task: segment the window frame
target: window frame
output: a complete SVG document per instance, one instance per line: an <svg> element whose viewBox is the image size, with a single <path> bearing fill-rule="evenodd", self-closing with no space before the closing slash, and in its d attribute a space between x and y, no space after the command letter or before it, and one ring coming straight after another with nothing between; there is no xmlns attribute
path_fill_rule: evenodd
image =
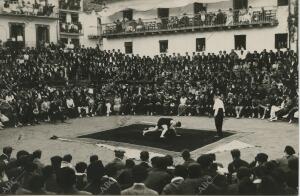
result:
<svg viewBox="0 0 300 196"><path fill-rule="evenodd" d="M169 44L168 40L159 40L159 52L162 53L168 53L169 46L168 42ZM162 49L162 44L166 44L166 47L163 51Z"/></svg>

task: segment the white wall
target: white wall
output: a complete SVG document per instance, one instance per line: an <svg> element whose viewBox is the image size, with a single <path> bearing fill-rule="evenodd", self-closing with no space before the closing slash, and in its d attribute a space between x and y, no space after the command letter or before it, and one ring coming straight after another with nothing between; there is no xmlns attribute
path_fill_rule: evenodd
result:
<svg viewBox="0 0 300 196"><path fill-rule="evenodd" d="M97 22L98 15L94 12L93 12L89 14L87 13L80 13L79 18L83 26L83 34L84 35L80 36L80 44L85 46L86 47L96 47L96 46L98 43L98 39L89 39L88 36L91 35L98 35L98 26Z"/></svg>
<svg viewBox="0 0 300 196"><path fill-rule="evenodd" d="M9 23L24 23L25 25L25 41L26 46L31 47L35 47L36 45L36 25L49 25L49 38L50 42L58 43L57 42L57 20L52 19L38 18L30 17L26 18L26 17L6 16L0 16L0 39L4 42L10 37Z"/></svg>
<svg viewBox="0 0 300 196"><path fill-rule="evenodd" d="M275 34L280 33L288 33L288 26L287 22L288 14L288 6L282 6L277 8L277 17L279 22L278 26L272 27L265 27L259 28L259 27L241 30L231 30L221 31L205 32L183 33L163 35L152 35L135 37L125 38L115 38L109 39L105 38L103 41L103 49L119 49L123 52L125 52L124 47L124 42L133 42L133 53L143 55L153 56L159 54L159 40L168 40L169 47L168 52L170 54L174 52L176 53L195 52L196 44L196 38L206 38L206 52L214 52L216 53L220 50L226 50L228 51L234 48L234 35L246 34L246 44L247 46L246 50L253 51L255 50L260 51L264 49L271 50L269 49L275 50ZM260 5L256 0L250 0L249 5ZM268 0L268 6L278 2L277 0Z"/></svg>

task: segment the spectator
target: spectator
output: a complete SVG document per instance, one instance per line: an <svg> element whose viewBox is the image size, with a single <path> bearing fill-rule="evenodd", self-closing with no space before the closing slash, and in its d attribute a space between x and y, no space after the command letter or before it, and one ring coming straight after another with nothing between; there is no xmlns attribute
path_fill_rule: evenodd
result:
<svg viewBox="0 0 300 196"><path fill-rule="evenodd" d="M80 195L88 195L91 193L84 191L80 191L75 188L76 181L76 177L75 172L72 168L68 167L62 167L64 168L60 168L57 173L57 182L62 191L61 194L65 194L65 195L69 194Z"/></svg>
<svg viewBox="0 0 300 196"><path fill-rule="evenodd" d="M140 158L141 162L140 165L146 167L147 169L152 167L150 166L149 161L149 152L147 151L142 151L140 154Z"/></svg>
<svg viewBox="0 0 300 196"><path fill-rule="evenodd" d="M174 178L172 178L171 182L164 187L162 193L164 195L178 195L180 193L179 190L179 186L181 185L188 175L188 171L186 166L181 165L177 165L175 168L174 173Z"/></svg>
<svg viewBox="0 0 300 196"><path fill-rule="evenodd" d="M147 188L144 182L147 177L147 169L144 167L140 165L136 165L138 166L134 166L132 170L133 178L134 183L132 187L129 188L122 191L121 194L124 195L157 195L159 194L155 191L151 189Z"/></svg>
<svg viewBox="0 0 300 196"><path fill-rule="evenodd" d="M184 163L182 165L187 168L188 168L190 164L195 163L197 162L191 158L189 150L185 149L186 150L182 151L181 155L184 161Z"/></svg>

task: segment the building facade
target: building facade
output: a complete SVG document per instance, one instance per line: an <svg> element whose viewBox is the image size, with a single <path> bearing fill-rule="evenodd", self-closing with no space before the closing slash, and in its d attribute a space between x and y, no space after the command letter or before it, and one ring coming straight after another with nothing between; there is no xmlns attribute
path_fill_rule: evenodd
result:
<svg viewBox="0 0 300 196"><path fill-rule="evenodd" d="M40 1L30 0L25 2L20 0L11 0L9 1L0 1L0 36L1 44L15 45L21 47L38 47L41 45L52 42L56 43L58 39L58 7L57 0Z"/></svg>
<svg viewBox="0 0 300 196"><path fill-rule="evenodd" d="M260 51L264 49L271 50L291 48L295 50L297 46L290 41L289 34L288 19L291 0L198 0L185 0L181 1L171 0L155 0L151 1L143 0L131 0L127 1L114 1L106 6L108 7L100 13L102 22L103 49L109 50L118 49L122 52L153 56L162 53L170 54L175 53L212 52L217 53L221 50L229 51L233 49L253 52L255 50Z"/></svg>

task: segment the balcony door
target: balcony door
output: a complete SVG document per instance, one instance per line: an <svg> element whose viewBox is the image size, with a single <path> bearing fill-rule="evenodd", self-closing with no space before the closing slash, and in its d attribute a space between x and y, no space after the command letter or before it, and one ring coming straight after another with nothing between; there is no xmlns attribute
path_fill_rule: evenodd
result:
<svg viewBox="0 0 300 196"><path fill-rule="evenodd" d="M160 25L161 27L159 28L166 29L167 27L167 26L169 15L169 8L158 8L157 12L158 14L158 18L162 19L161 20L161 25Z"/></svg>
<svg viewBox="0 0 300 196"><path fill-rule="evenodd" d="M233 9L236 10L243 9L247 9L248 7L248 0L233 0Z"/></svg>
<svg viewBox="0 0 300 196"><path fill-rule="evenodd" d="M42 46L46 43L49 43L49 26L47 25L36 25L36 46L37 48Z"/></svg>

